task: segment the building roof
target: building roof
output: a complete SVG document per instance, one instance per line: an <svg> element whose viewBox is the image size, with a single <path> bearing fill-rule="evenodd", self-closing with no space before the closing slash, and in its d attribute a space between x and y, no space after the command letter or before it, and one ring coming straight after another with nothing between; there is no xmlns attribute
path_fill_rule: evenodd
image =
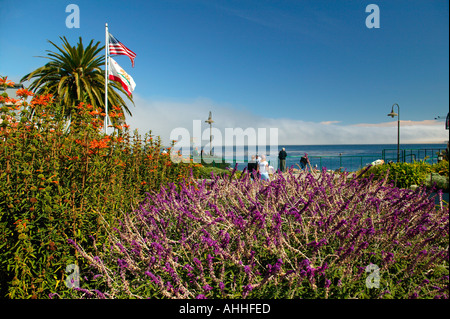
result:
<svg viewBox="0 0 450 319"><path fill-rule="evenodd" d="M13 98L15 99L20 98L16 95L16 91L19 89L24 89L23 84L14 84L14 86L12 87L7 87L6 89L6 93L7 93L9 98ZM5 91L4 87L0 87L0 94L4 93Z"/></svg>

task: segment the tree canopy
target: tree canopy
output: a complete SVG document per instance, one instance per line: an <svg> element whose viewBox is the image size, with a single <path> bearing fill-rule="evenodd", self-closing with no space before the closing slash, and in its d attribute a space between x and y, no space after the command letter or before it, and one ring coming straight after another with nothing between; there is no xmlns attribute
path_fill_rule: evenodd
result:
<svg viewBox="0 0 450 319"><path fill-rule="evenodd" d="M28 89L38 94L46 94L51 93L57 102L64 106L64 110L65 116L70 118L73 108L81 102L85 102L105 110L105 72L101 67L105 65L105 58L102 52L105 46L100 46L100 42L95 43L92 39L85 48L81 36L76 46L72 46L65 37L60 37L63 43L62 48L51 41L48 41L58 50L55 52L46 49L47 55L42 57L50 60L47 64L24 76L20 82L32 81ZM108 106L117 106L121 108L124 114L132 115L120 93L122 93L134 104L132 97L128 96L119 83L113 81L109 81L108 88Z"/></svg>

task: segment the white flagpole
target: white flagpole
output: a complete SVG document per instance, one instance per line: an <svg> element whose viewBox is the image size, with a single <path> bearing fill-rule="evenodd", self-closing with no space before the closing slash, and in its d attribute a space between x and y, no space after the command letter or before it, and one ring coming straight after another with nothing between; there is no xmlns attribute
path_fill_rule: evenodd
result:
<svg viewBox="0 0 450 319"><path fill-rule="evenodd" d="M108 118L108 79L109 73L108 64L109 54L108 56L109 48L109 38L108 25L106 22L105 27L105 121L104 126L105 130L105 134L107 134Z"/></svg>

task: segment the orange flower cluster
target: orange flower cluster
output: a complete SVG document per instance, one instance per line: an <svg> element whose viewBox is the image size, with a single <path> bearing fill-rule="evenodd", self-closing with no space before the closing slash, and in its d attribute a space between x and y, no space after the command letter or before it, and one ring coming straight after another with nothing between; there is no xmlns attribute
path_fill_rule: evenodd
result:
<svg viewBox="0 0 450 319"><path fill-rule="evenodd" d="M122 113L117 113L113 111L111 112L109 112L109 117L112 118L116 118L114 117L120 118L124 116L124 114Z"/></svg>
<svg viewBox="0 0 450 319"><path fill-rule="evenodd" d="M129 128L130 126L126 124L122 124L124 125L117 125L114 127L120 130L122 130L124 128Z"/></svg>
<svg viewBox="0 0 450 319"><path fill-rule="evenodd" d="M95 139L90 142L89 146L90 150L89 149L89 154L94 154L99 151L98 150L109 147L108 146L108 142L110 142L111 138L108 136L107 136L102 139L98 140Z"/></svg>
<svg viewBox="0 0 450 319"><path fill-rule="evenodd" d="M87 110L93 109L93 106L90 104L88 104L84 102L80 102L78 106L77 105L77 109L83 110L85 109L89 109Z"/></svg>
<svg viewBox="0 0 450 319"><path fill-rule="evenodd" d="M90 111L89 114L93 116L99 115L100 113L100 111L98 110L92 110L94 111Z"/></svg>
<svg viewBox="0 0 450 319"><path fill-rule="evenodd" d="M12 98L6 97L4 97L0 95L0 103L10 103L17 106L19 107L15 109L21 108L20 107L20 100Z"/></svg>
<svg viewBox="0 0 450 319"><path fill-rule="evenodd" d="M104 121L98 118L94 118L93 120L92 118L92 123L93 127L97 129L97 128L100 129L103 127Z"/></svg>
<svg viewBox="0 0 450 319"><path fill-rule="evenodd" d="M7 80L7 76L5 77L0 77L0 85L3 86L8 86L13 87L15 83L9 80Z"/></svg>
<svg viewBox="0 0 450 319"><path fill-rule="evenodd" d="M17 221L12 224L15 224L17 228L18 227L20 223L23 227L26 227L26 223L30 221L27 219L21 220L23 219L18 219Z"/></svg>
<svg viewBox="0 0 450 319"><path fill-rule="evenodd" d="M117 106L112 106L113 111L110 111L109 113L109 117L111 118L115 118L124 119L124 114L122 111L121 107ZM121 124L123 125L114 125L114 126L116 129L121 130L124 128L129 128L130 126L126 124Z"/></svg>
<svg viewBox="0 0 450 319"><path fill-rule="evenodd" d="M37 95L31 100L30 104L33 106L39 105L46 106L49 104L53 103L53 95L51 94L46 94L44 95Z"/></svg>
<svg viewBox="0 0 450 319"><path fill-rule="evenodd" d="M34 93L26 89L19 89L16 91L16 95L22 98L27 98L29 96L33 96L34 94Z"/></svg>

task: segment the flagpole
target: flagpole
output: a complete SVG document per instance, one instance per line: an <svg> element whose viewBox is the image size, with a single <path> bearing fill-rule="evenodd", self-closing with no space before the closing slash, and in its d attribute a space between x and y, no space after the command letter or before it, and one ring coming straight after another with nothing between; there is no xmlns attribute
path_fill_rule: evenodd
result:
<svg viewBox="0 0 450 319"><path fill-rule="evenodd" d="M105 27L105 123L104 121L105 134L107 134L108 116L108 72L109 74L108 65L108 60L109 42L109 38L108 25L106 22Z"/></svg>

